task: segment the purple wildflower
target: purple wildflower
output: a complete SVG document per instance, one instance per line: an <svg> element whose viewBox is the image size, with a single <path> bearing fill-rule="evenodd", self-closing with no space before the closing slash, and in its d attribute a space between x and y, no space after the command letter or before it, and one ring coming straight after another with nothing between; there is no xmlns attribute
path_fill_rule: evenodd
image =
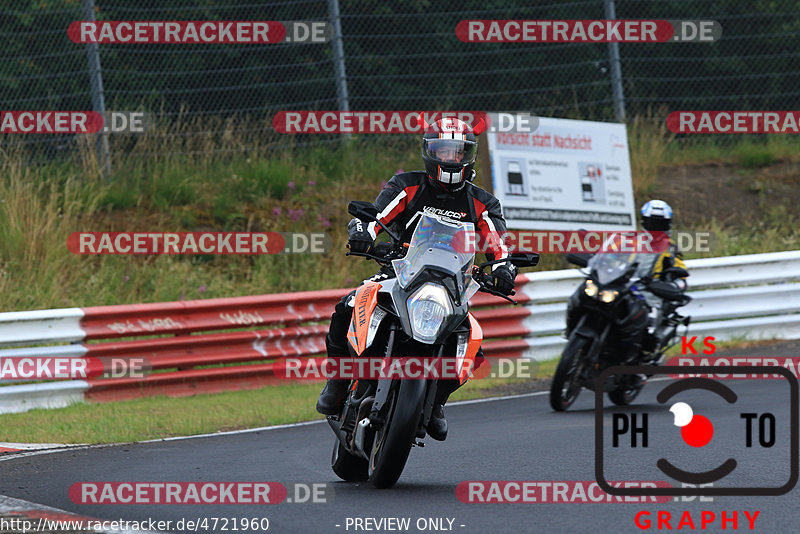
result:
<svg viewBox="0 0 800 534"><path fill-rule="evenodd" d="M317 220L321 223L323 227L327 228L331 226L331 222L325 218L322 214L317 215Z"/></svg>

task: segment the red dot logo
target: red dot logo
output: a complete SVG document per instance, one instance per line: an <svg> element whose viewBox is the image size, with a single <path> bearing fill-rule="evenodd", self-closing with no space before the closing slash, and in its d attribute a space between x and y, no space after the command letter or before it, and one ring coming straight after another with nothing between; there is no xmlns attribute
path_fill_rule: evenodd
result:
<svg viewBox="0 0 800 534"><path fill-rule="evenodd" d="M673 404L669 411L675 415L674 424L681 428L681 435L685 443L693 447L702 447L709 443L713 436L714 431L713 425L709 419L702 415L698 414L694 414L692 409L688 404L681 402Z"/></svg>

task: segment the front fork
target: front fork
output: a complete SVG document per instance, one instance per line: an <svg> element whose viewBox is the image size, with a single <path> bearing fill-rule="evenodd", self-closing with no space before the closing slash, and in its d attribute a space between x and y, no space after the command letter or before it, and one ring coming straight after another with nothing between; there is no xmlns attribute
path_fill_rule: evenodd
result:
<svg viewBox="0 0 800 534"><path fill-rule="evenodd" d="M589 348L587 360L591 367L595 369L599 369L599 358L602 353L602 349L605 344L611 328L610 322L606 321L599 335L595 329L586 325L588 318L588 314L584 314L580 319L573 331L571 335L579 335L591 339L591 344Z"/></svg>
<svg viewBox="0 0 800 534"><path fill-rule="evenodd" d="M371 424L379 427L385 423L385 414L381 413L386 403L393 388L398 386L395 383L396 379L385 378L378 381L375 397L369 417ZM425 436L425 429L431 417L438 387L438 381L433 379L428 379L427 384L423 415L420 425L417 431L417 437L421 438ZM391 329L384 358L390 358L392 354L395 341L396 328ZM437 356L441 358L444 354L445 346L441 345L438 351Z"/></svg>

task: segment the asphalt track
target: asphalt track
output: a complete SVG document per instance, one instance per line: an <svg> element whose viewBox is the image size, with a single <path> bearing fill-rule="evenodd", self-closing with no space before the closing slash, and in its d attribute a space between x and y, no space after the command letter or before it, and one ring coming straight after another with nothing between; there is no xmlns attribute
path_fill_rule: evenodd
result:
<svg viewBox="0 0 800 534"><path fill-rule="evenodd" d="M324 423L186 439L69 450L54 453L0 456L0 494L96 518L140 521L148 518L168 520L207 518L270 518L269 532L335 533L356 532L448 532L468 533L517 532L590 533L656 531L658 511L670 512L673 531L686 511L690 512L695 532L796 532L800 514L800 488L780 496L716 496L712 502L697 497L686 503L675 497L664 503L462 503L456 496L456 486L463 481L593 481L595 477L595 435L594 394L585 390L570 412L557 414L550 410L546 395L538 394L451 406L446 409L451 433L443 444L426 439L424 448L414 447L399 483L391 490L376 490L366 483L340 483L328 466L334 436ZM739 485L780 485L788 480L788 387L777 387L778 380L746 380L734 386L746 408L734 410L723 402L714 402L705 391L685 391L678 400L686 401L716 424L713 445L705 456L692 457L693 449L678 441L681 437L655 396L669 381L650 382L631 408L617 410L606 399L604 412L607 424L614 413L650 412L650 449L678 464L703 470L729 457L738 456L744 473L714 485L721 488L730 480ZM132 504L78 505L69 500L68 488L79 481L271 481L285 485L292 499L295 484L328 484L326 503L283 503L267 505L136 505ZM654 474L651 454L640 449L612 450L605 463L609 480L667 480ZM775 447L743 449L741 412L772 412L778 422ZM797 356L798 343L783 343L778 345L737 351L748 356ZM396 518L409 518L408 530L379 529L371 522L356 530L353 518ZM651 527L640 529L633 520L640 511L650 512ZM428 518L444 518L439 529L418 529ZM730 521L722 531L720 516L724 510L729 518L737 511L737 529ZM714 512L716 520L701 530L701 513ZM752 531L742 511L759 512ZM685 522L681 531L691 530Z"/></svg>

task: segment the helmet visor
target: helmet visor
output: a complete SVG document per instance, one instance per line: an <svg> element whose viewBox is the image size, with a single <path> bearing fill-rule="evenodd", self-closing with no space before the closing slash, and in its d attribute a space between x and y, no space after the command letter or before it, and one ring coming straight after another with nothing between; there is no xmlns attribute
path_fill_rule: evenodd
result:
<svg viewBox="0 0 800 534"><path fill-rule="evenodd" d="M440 139L423 139L423 157L443 165L463 165L474 163L476 157L477 147L476 143L471 141L452 139Z"/></svg>
<svg viewBox="0 0 800 534"><path fill-rule="evenodd" d="M669 231L671 227L671 219L663 217L653 216L649 217L643 217L642 222L642 226L645 230L652 231Z"/></svg>

